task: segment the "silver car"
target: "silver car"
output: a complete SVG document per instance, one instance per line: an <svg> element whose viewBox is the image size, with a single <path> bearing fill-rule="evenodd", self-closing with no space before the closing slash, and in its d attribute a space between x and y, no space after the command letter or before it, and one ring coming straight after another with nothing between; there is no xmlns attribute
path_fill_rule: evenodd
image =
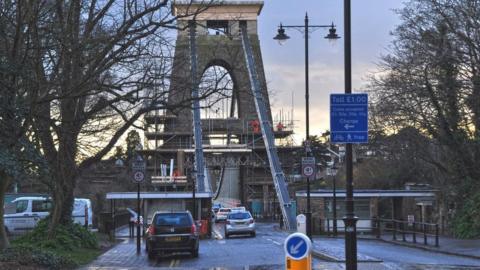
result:
<svg viewBox="0 0 480 270"><path fill-rule="evenodd" d="M254 238L256 234L255 226L255 222L250 212L246 211L236 211L228 214L225 226L225 238L229 238L230 235L237 234L250 234Z"/></svg>

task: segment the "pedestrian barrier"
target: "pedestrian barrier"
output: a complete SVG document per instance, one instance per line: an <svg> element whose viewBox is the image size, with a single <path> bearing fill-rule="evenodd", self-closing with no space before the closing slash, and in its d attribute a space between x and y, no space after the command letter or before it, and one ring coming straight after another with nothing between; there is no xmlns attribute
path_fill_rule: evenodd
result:
<svg viewBox="0 0 480 270"><path fill-rule="evenodd" d="M377 218L371 220L374 221L375 227L376 237L381 239L382 231L382 227L384 232L392 232L392 240L398 241L401 236L401 241L406 242L410 240L408 236L411 236L411 242L417 244L417 236L423 237L423 244L428 246L428 239L433 238L433 243L435 247L439 247L439 225L435 223L411 222L406 221L402 220L388 219L383 219Z"/></svg>
<svg viewBox="0 0 480 270"><path fill-rule="evenodd" d="M372 218L370 221L371 227L357 227L357 231L367 231L372 233L378 239L382 238L382 236L391 235L393 241L411 242L415 244L420 243L427 245L432 244L436 247L439 247L439 224L434 223L412 222L401 220L390 219ZM326 234L330 236L333 233L330 225L333 221L333 219L325 219ZM322 220L318 218L318 223L313 223L314 229L317 226L322 227ZM313 231L319 234L325 234L319 229ZM343 228L338 230L338 234L343 232ZM337 219L337 221L344 221L341 219Z"/></svg>

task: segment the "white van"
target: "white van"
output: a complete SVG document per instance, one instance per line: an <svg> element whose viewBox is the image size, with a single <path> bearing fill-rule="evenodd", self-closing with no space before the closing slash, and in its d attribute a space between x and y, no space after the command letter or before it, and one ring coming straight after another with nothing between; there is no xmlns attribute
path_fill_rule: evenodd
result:
<svg viewBox="0 0 480 270"><path fill-rule="evenodd" d="M19 197L12 201L14 207L15 213L4 215L4 221L6 232L12 234L32 230L37 225L38 221L48 216L53 205L51 200L45 197ZM91 203L89 199L79 199L75 198L74 204L74 208L72 213L72 217L75 223L78 223L84 225L87 220L89 228L92 224L92 214Z"/></svg>

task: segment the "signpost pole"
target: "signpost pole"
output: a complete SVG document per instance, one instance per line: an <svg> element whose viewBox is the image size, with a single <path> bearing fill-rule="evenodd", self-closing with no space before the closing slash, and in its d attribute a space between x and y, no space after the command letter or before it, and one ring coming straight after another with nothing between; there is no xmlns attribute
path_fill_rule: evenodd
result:
<svg viewBox="0 0 480 270"><path fill-rule="evenodd" d="M303 157L302 160L302 174L306 177L307 181L307 200L306 204L307 206L306 213L304 213L306 217L306 233L310 240L313 241L312 238L312 225L311 206L310 181L311 177L315 175L315 157L307 155L307 157ZM309 151L310 147L307 141L306 147L307 151L307 153L311 152Z"/></svg>
<svg viewBox="0 0 480 270"><path fill-rule="evenodd" d="M141 246L140 231L140 182L138 182L137 185L137 254L140 254L141 250Z"/></svg>
<svg viewBox="0 0 480 270"><path fill-rule="evenodd" d="M307 210L305 214L306 218L306 232L308 237L313 241L312 236L312 230L311 232L312 224L311 205L310 183L310 178L311 177L307 176Z"/></svg>
<svg viewBox="0 0 480 270"><path fill-rule="evenodd" d="M333 233L336 238L337 236L337 211L336 206L337 208L336 193L336 173L333 173Z"/></svg>
<svg viewBox="0 0 480 270"><path fill-rule="evenodd" d="M357 270L357 250L356 227L357 218L354 213L353 188L353 170L352 143L348 142L346 145L346 196L345 200L346 206L346 213L344 218L345 230L345 247L346 269L349 270ZM352 89L351 62L351 0L344 0L344 19L345 37L344 41L345 59L345 94L350 94Z"/></svg>
<svg viewBox="0 0 480 270"><path fill-rule="evenodd" d="M146 166L145 161L138 153L132 163L132 179L137 185L137 222L136 220L137 226L137 255L140 255L141 251L141 220L140 216L141 212L140 199L140 184L145 180L145 176Z"/></svg>

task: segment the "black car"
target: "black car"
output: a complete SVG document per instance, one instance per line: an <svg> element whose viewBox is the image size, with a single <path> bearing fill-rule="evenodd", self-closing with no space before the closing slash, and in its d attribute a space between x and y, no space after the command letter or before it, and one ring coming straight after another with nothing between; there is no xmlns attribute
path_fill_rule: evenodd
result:
<svg viewBox="0 0 480 270"><path fill-rule="evenodd" d="M179 252L190 252L193 257L198 257L199 245L199 235L194 221L190 212L186 211L180 212L156 212L152 219L152 223L147 230L146 239L146 251L147 249L149 259L153 259L159 254Z"/></svg>

